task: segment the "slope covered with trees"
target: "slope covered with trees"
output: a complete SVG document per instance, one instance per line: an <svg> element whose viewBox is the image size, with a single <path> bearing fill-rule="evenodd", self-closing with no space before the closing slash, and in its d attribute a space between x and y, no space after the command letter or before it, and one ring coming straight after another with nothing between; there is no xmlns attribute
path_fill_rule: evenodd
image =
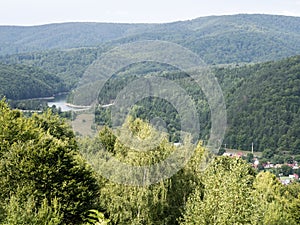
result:
<svg viewBox="0 0 300 225"><path fill-rule="evenodd" d="M99 23L76 23L54 24L31 27L0 27L0 55L12 54L54 49L64 49L82 47L93 47L102 45L112 45L142 40L162 40L174 42L182 45L195 52L208 63L229 63L261 61L273 60L295 55L300 53L300 27L299 29L300 18L270 15L242 15L222 16L215 16L199 18L193 20L162 24L121 24Z"/></svg>
<svg viewBox="0 0 300 225"><path fill-rule="evenodd" d="M48 72L42 70L36 67L30 66L18 65L14 65L0 64L0 96L4 96L8 99L16 100L23 99L35 98L48 97L58 93L66 91L66 87L63 81L58 77Z"/></svg>
<svg viewBox="0 0 300 225"><path fill-rule="evenodd" d="M299 126L300 122L299 118L300 112L300 56L276 62L270 62L237 68L219 69L216 73L224 90L227 108L228 118L228 131L224 142L229 147L237 149L251 149L251 143L253 142L256 150L262 151L266 149L271 149L275 152L288 151L292 154L300 154L300 139L299 141L300 131Z"/></svg>
<svg viewBox="0 0 300 225"><path fill-rule="evenodd" d="M145 63L140 63L120 71L107 81L99 96L100 104L110 104L122 89L137 78L153 76L171 80L183 88L195 103L199 114L201 140L192 140L188 137L180 139L180 119L176 110L172 105L160 98L148 98L137 102L124 124L114 130L108 127L111 123L109 108L99 106L95 112L96 122L104 127L93 137L76 137L68 122L48 111L38 115L24 116L19 110L11 110L3 99L0 103L0 225L46 224L57 225L71 224L92 225L137 224L152 225L238 224L268 225L273 224L293 225L300 224L300 188L299 181L284 187L275 176L267 172L258 173L250 164L240 158L212 156L202 144L209 138L210 122L210 109L202 90L188 75L168 65ZM223 91L227 107L228 127L224 142L227 148L248 150L253 142L255 151L263 151L262 155L266 160L284 153L289 155L300 155L300 55L282 60L253 64L260 61L275 60L300 53L300 18L268 15L235 15L231 16L216 16L165 24L125 24L77 23L55 24L32 27L0 27L0 95L12 99L47 97L63 91L69 91L75 87L89 65L103 53L116 45L141 40L165 40L181 44L196 53L210 64L228 64L211 67ZM177 159L187 163L175 171L177 165L174 160L166 168L154 167L175 152L179 153ZM152 118L160 117L166 124L166 130L158 130ZM296 171L286 165L280 169L286 176ZM161 175L174 172L173 176L162 179ZM142 146L135 145L134 139L144 142ZM194 149L193 155L188 160L187 153ZM123 131L130 136L119 136ZM180 140L181 145L173 145ZM149 172L152 166L157 169ZM139 168L145 168L141 174ZM284 172L287 167L289 172Z"/></svg>
<svg viewBox="0 0 300 225"><path fill-rule="evenodd" d="M213 67L213 71L218 80L223 91L226 103L228 120L228 129L223 143L228 148L250 150L253 142L256 151L263 151L266 149L270 149L275 153L286 151L294 155L300 154L299 130L300 98L300 57L298 56L275 62L270 62L251 65L239 66ZM199 114L200 128L201 126L199 137L204 140L208 140L210 125L210 111L208 103L199 85L192 80L189 76L169 66L158 64L145 63L142 65L136 65L126 69L125 72L121 72L109 80L104 86L99 96L99 102L103 105L108 104L115 100L121 90L129 83L143 76L150 76L161 77L174 81L184 89L196 104ZM171 135L170 140L174 142L180 141L179 137L180 125L180 119L176 110L172 105L162 99L154 98L148 98L140 101L132 108L131 113L133 117L149 121L156 117L161 118L166 124L166 128ZM96 122L101 125L110 125L110 109L99 107L96 111Z"/></svg>
<svg viewBox="0 0 300 225"><path fill-rule="evenodd" d="M288 151L292 154L300 154L299 137L299 86L300 57L295 56L281 61L241 66L217 66L213 70L221 86L226 102L228 117L228 129L224 143L227 147L237 149L249 149L253 141L256 151L271 149L275 152ZM19 99L39 97L46 97L70 89L75 86L87 67L101 52L96 53L91 48L79 51L70 51L65 53L58 51L52 54L33 54L27 63L35 66L13 65L0 64L0 75L1 82L0 86L1 94L10 99ZM149 64L145 63L126 68L107 82L99 96L100 104L109 104L126 85L141 76L158 76L175 81L189 93L197 104L200 117L201 132L200 137L205 141L208 137L210 126L210 110L202 91L188 76L169 66ZM138 102L131 115L150 121L153 117L161 117L166 122L168 131L172 133L171 141L179 141L178 137L180 128L179 119L173 107L168 106L159 99L150 99ZM105 124L109 125L109 109L99 108L96 112L96 121L101 125ZM36 65L52 72L50 73L37 69ZM50 75L56 73L60 78ZM39 56L41 60L34 60Z"/></svg>
<svg viewBox="0 0 300 225"><path fill-rule="evenodd" d="M0 30L1 30L0 34L1 55L44 50L55 49L66 49L78 47L88 47L95 46L107 41L122 37L133 32L138 32L139 27L145 27L144 25L128 24L104 23L62 23L60 24L49 24L45 25L28 27L14 26L1 26Z"/></svg>
<svg viewBox="0 0 300 225"><path fill-rule="evenodd" d="M56 50L42 52L26 53L9 56L1 57L1 62L11 65L20 64L39 68L57 76L65 83L68 90L74 87L82 76L87 68L104 50L103 48L84 48L80 49Z"/></svg>

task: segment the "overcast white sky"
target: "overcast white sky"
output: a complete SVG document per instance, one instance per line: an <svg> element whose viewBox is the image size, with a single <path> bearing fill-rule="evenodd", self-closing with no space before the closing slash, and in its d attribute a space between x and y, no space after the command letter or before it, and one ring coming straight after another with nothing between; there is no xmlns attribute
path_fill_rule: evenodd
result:
<svg viewBox="0 0 300 225"><path fill-rule="evenodd" d="M275 14L295 16L300 16L300 0L146 0L54 0L2 0L0 7L0 25L34 25L50 23L77 21L104 22L128 22L132 23L151 22L157 23L162 22L168 22L191 19L211 15L222 15L244 13L258 13Z"/></svg>

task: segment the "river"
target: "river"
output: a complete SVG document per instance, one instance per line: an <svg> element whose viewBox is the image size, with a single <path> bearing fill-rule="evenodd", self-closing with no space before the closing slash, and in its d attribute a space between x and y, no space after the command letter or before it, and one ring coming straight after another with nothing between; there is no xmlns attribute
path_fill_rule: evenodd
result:
<svg viewBox="0 0 300 225"><path fill-rule="evenodd" d="M54 105L57 107L55 108L61 108L61 111L65 112L66 111L70 111L75 109L70 107L67 104L67 98L68 94L61 94L56 96L55 95L54 99L51 99L47 101L48 106L51 107Z"/></svg>

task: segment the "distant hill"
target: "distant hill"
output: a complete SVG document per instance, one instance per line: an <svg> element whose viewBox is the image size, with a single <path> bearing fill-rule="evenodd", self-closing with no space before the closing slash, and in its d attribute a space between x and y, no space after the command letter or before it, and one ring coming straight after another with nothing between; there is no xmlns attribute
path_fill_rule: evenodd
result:
<svg viewBox="0 0 300 225"><path fill-rule="evenodd" d="M124 43L139 40L164 40L178 43L188 48L197 53L208 63L214 64L227 63L254 62L273 60L295 55L300 53L300 17L291 17L271 15L242 15L222 16L214 16L198 18L193 20L161 24L126 24L104 23L71 23L53 24L29 27L9 26L0 26L0 55L3 55L55 49L63 49L83 47L91 47Z"/></svg>
<svg viewBox="0 0 300 225"><path fill-rule="evenodd" d="M18 65L10 65L0 64L0 99L4 96L8 99L16 100L34 98L47 97L51 96L60 92L66 91L66 87L61 79L54 75L44 71L38 68L30 66Z"/></svg>
<svg viewBox="0 0 300 225"><path fill-rule="evenodd" d="M93 61L97 59L98 55L102 52L101 48L83 48L79 49L53 50L44 52L26 53L19 54L8 56L0 56L0 62L10 65L20 64L39 68L49 73L54 74L62 79L67 86L68 90L72 89L76 84L87 68Z"/></svg>
<svg viewBox="0 0 300 225"><path fill-rule="evenodd" d="M123 37L130 34L131 29L135 30L140 25L128 24L98 23L63 23L59 24L52 24L37 26L26 27L18 26L0 26L0 37L1 55L37 51L53 49L65 49L77 47L82 47L95 46L107 41Z"/></svg>

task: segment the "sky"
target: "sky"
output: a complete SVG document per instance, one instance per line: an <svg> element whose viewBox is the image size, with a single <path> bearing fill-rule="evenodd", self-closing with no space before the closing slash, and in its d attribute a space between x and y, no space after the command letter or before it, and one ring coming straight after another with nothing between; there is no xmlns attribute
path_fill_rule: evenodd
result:
<svg viewBox="0 0 300 225"><path fill-rule="evenodd" d="M300 0L146 0L54 0L2 0L0 7L0 25L38 25L51 23L72 22L105 22L138 23L161 23L192 19L199 17L214 15L224 15L244 13L250 14L255 13L274 14L281 15L296 16L300 17Z"/></svg>

